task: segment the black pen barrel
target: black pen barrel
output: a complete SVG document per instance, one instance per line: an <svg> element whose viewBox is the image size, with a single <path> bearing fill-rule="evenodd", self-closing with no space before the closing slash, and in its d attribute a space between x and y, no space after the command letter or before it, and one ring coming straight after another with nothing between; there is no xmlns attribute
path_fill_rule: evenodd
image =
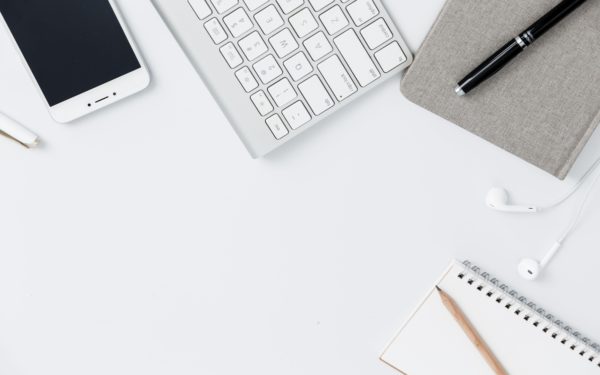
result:
<svg viewBox="0 0 600 375"><path fill-rule="evenodd" d="M532 39L528 44L530 44L534 40L540 37L552 28L588 0L569 0L567 1L563 1L522 33L522 35L529 35ZM524 37L524 41L528 41Z"/></svg>
<svg viewBox="0 0 600 375"><path fill-rule="evenodd" d="M462 96L471 91L480 84L494 75L536 40L578 8L588 0L564 0L556 6L517 37L508 43L480 65L462 80L459 83L455 90L458 95Z"/></svg>
<svg viewBox="0 0 600 375"><path fill-rule="evenodd" d="M469 92L480 84L494 75L498 72L523 51L523 47L514 39L499 50L493 55L476 68L461 81L459 82L456 94L463 95Z"/></svg>

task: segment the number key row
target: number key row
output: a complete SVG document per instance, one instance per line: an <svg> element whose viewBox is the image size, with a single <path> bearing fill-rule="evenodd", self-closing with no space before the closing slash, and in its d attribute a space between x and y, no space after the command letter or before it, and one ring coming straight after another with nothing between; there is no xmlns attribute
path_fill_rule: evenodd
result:
<svg viewBox="0 0 600 375"><path fill-rule="evenodd" d="M346 7L356 26L361 26L379 14L379 10L372 0L358 0ZM283 25L284 21L279 12L274 5L270 5L256 14L255 18L264 34L268 35ZM234 37L238 37L253 27L251 20L243 8L239 8L222 19ZM310 11L306 8L292 16L289 20L298 36L302 38L318 28L318 24ZM319 16L329 34L333 35L348 25L348 20L339 6L335 6ZM204 20L213 13L208 5L206 0L187 0L199 19ZM284 14L289 14L304 5L304 0L276 0ZM210 0L218 13L222 14L232 9L239 4L239 0ZM334 0L309 0L315 11L319 11L331 4ZM269 1L269 0L243 0L252 12ZM217 21L215 18L212 22Z"/></svg>
<svg viewBox="0 0 600 375"><path fill-rule="evenodd" d="M236 38L241 36L253 28L254 25L251 19L243 8L239 8L224 17L223 21L232 36ZM266 35L270 34L282 26L285 22L275 7L271 5L254 15L256 21L262 32ZM207 21L204 26L212 40L216 44L220 44L228 38L227 33L216 17ZM197 4L194 9L197 15L206 13L199 9ZM189 0L203 2L204 0Z"/></svg>

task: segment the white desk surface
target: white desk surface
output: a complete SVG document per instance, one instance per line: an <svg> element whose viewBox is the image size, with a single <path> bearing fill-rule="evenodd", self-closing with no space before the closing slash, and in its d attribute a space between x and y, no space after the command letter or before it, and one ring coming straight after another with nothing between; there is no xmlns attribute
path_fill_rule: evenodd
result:
<svg viewBox="0 0 600 375"><path fill-rule="evenodd" d="M452 258L472 259L593 338L600 340L598 286L600 198L593 199L584 221L540 283L521 282L514 268L522 256L542 256L574 214L577 199L556 211L534 216L509 216L487 210L482 201L491 185L507 185L517 201L545 203L565 192L599 154L600 136L595 136L567 182L561 182L408 102L399 93L399 78L265 159L252 161L148 0L121 0L120 5L152 71L153 83L146 92L67 126L52 122L4 32L0 33L0 108L37 130L46 144L32 152L0 138L0 373L9 375L252 374L396 374L377 360L381 349ZM395 0L386 2L413 50L419 46L444 1Z"/></svg>

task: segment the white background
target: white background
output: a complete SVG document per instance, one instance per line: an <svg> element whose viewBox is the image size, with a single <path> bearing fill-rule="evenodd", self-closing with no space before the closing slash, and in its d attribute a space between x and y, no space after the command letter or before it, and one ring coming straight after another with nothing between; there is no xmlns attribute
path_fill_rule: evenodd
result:
<svg viewBox="0 0 600 375"><path fill-rule="evenodd" d="M0 108L38 132L46 143L33 152L0 138L0 375L146 374L395 374L377 359L381 349L452 258L470 259L509 283L590 336L600 340L598 286L600 199L593 200L582 224L540 282L528 283L520 280L514 268L522 256L542 256L574 214L578 198L555 211L535 216L512 216L492 212L484 207L484 195L493 184L507 186L519 202L547 203L567 191L599 155L600 138L595 136L567 181L562 182L413 105L399 94L399 77L265 159L252 160L148 0L126 0L119 3L152 73L153 83L146 92L69 125L53 123L4 31L0 35ZM412 49L417 49L442 6L442 0L426 1L395 0L386 2Z"/></svg>

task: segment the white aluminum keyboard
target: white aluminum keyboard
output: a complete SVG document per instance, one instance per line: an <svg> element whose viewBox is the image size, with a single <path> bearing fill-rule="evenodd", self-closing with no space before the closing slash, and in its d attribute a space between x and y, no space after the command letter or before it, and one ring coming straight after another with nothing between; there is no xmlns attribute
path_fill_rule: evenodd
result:
<svg viewBox="0 0 600 375"><path fill-rule="evenodd" d="M253 156L263 155L335 110L353 100L360 94L411 63L412 57L392 21L379 0L153 0L209 86ZM219 52L222 67L215 68L214 52ZM246 109L252 107L253 115ZM191 16L182 15L187 11Z"/></svg>

